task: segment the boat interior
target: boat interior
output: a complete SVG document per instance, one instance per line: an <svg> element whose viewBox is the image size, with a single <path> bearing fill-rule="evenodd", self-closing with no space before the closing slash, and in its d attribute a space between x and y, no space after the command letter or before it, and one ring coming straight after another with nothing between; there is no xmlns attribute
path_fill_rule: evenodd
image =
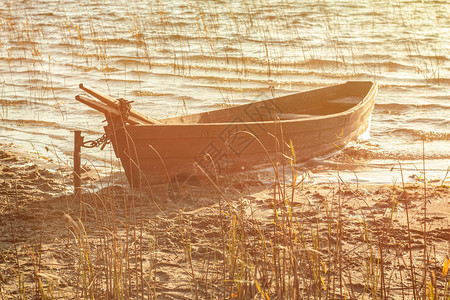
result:
<svg viewBox="0 0 450 300"><path fill-rule="evenodd" d="M165 124L190 124L213 123L244 122L259 122L279 120L284 120L303 119L315 116L323 116L343 112L355 106L363 100L373 83L371 82L347 82L345 84L308 91L270 99L233 107L201 113L164 119L159 121Z"/></svg>

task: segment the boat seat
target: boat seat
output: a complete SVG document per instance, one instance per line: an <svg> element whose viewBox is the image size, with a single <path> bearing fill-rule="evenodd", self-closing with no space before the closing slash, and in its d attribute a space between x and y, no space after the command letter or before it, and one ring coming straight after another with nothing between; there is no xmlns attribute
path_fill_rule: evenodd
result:
<svg viewBox="0 0 450 300"><path fill-rule="evenodd" d="M315 115L305 114L287 113L278 113L277 116L280 120L285 120L300 119L304 119L312 117L316 116Z"/></svg>

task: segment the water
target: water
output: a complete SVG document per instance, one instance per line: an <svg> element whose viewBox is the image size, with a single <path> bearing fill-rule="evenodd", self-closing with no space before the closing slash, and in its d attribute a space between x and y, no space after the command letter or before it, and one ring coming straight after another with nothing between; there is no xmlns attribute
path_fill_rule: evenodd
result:
<svg viewBox="0 0 450 300"><path fill-rule="evenodd" d="M340 83L350 80L375 80L380 83L369 140L355 143L342 154L322 160L313 168L317 179L335 177L336 163L351 158L357 168L341 166L347 172L349 181L357 173L361 181L386 183L399 180L398 160L402 162L406 178L421 177L424 137L427 173L430 178L444 178L450 164L450 41L450 6L447 1L326 1L322 0L302 1L143 1L81 0L73 1L43 0L37 1L16 0L0 2L0 143L11 143L37 153L70 162L74 129L82 129L87 139L102 135L102 116L74 100L74 96L81 93L77 84L82 83L107 92L113 96L134 100L133 107L155 119L210 110L230 104L234 105ZM107 164L112 154L109 148L102 152L98 149L84 150L85 157L97 165Z"/></svg>

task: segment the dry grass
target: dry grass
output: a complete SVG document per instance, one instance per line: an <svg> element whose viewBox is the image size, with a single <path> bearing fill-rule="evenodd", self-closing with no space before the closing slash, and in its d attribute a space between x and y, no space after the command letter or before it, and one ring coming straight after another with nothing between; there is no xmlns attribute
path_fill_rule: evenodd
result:
<svg viewBox="0 0 450 300"><path fill-rule="evenodd" d="M0 222L5 238L1 250L0 295L2 299L63 298L154 299L158 298L241 299L285 299L308 298L324 299L363 298L448 299L450 295L449 258L442 259L444 230L430 235L427 226L427 199L441 195L448 198L448 186L428 187L425 179L423 188L405 186L367 193L342 182L317 192L287 180L283 170L275 168L271 185L262 189L243 176L237 184L244 186L237 191L230 186L205 184L203 196L168 200L164 192L154 190L153 197L117 186L114 182L100 190L88 189L77 202L69 196L37 200L18 187L23 179L2 177ZM340 34L351 29L349 23L330 12L331 6L324 0L319 8L322 25L317 34L325 46L321 47L302 30L309 24L298 17L299 24L292 24L290 6L284 0L277 10L264 10L264 16L254 8L271 6L266 2L249 1L238 7L194 0L181 7L184 15L189 15L196 20L186 25L163 3L141 7L130 5L126 20L117 25L85 15L80 17L67 12L58 27L65 52L62 59L52 52L51 35L28 14L17 8L15 1L6 1L0 14L0 51L10 69L0 79L15 92L21 80L20 70L26 72L29 95L26 100L35 103L51 97L63 114L65 109L57 88L69 88L73 83L55 82L54 71L62 66L71 70L73 77L82 77L89 71L100 71L107 85L117 72L131 70L148 74L171 74L182 77L212 80L227 104L232 104L236 93L243 88L238 84L250 79L257 85L295 85L296 81L278 81L277 75L301 75L321 70L324 77L329 69L340 71L343 77L355 77L361 74L379 74L383 71L381 54L375 49L377 30L370 32L374 40L355 43ZM401 5L388 5L384 9L399 9L400 28L408 32L408 38L401 42L410 65L430 84L441 82L443 58L449 54L438 39L425 43L419 25L409 21L410 14L401 10ZM130 42L135 52L123 62L110 58ZM359 55L368 52L377 57L377 66L367 66ZM437 30L443 27L439 12L434 12ZM379 18L375 13L367 22L377 23ZM130 37L123 37L122 25L126 27ZM395 222L404 213L407 222ZM2 103L2 117L9 108ZM286 173L298 171L287 168Z"/></svg>
<svg viewBox="0 0 450 300"><path fill-rule="evenodd" d="M6 241L2 241L2 272L0 296L19 298L129 299L184 298L209 299L294 299L303 298L326 299L388 299L392 298L419 299L447 299L450 295L448 245L444 241L449 229L438 225L443 215L435 214L449 198L450 190L445 183L432 186L426 184L425 169L423 186L407 184L373 187L352 186L340 180L334 186L309 186L301 183L294 163L290 166L273 168L271 184L264 186L255 177L254 173L238 174L213 181L203 181L200 189L187 181L168 194L166 186L154 186L145 193L127 189L113 182L99 190L89 187L89 176L84 179L85 191L78 200L71 196L34 198L27 195L27 189L17 184L33 177L26 168L4 169L2 180L7 192L2 198L0 220ZM33 170L41 180L45 180L45 170ZM2 158L5 165L12 157L7 152Z"/></svg>

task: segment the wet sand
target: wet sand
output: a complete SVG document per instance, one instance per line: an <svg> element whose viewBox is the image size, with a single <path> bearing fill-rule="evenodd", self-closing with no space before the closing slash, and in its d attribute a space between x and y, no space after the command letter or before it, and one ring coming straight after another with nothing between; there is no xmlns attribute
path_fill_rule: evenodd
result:
<svg viewBox="0 0 450 300"><path fill-rule="evenodd" d="M139 194L119 185L108 186L96 192L85 191L80 200L74 199L69 188L72 179L69 167L59 165L41 156L24 152L13 145L0 145L0 294L2 299L14 299L24 296L28 298L50 296L61 299L71 299L94 296L103 299L108 292L111 298L118 297L113 291L121 291L124 298L192 299L237 298L246 299L259 293L254 299L263 299L256 286L266 288L271 299L277 297L274 291L275 282L253 281L253 288L238 288L238 277L231 273L232 245L247 251L254 263L263 258L258 240L263 236L269 241L283 204L275 199L274 185L265 183L258 172L229 176L218 188L206 183L187 183L173 189L163 186L154 187L152 193ZM299 185L294 192L288 187L279 189L288 196L296 226L304 230L303 242L298 241L298 247L312 247L320 258L322 285L319 289L307 284L314 280L303 274L300 295L305 298L311 297L314 290L321 290L320 298L353 298L370 297L380 289L389 298L412 297L410 257L413 261L416 291L422 295L425 291L422 271L425 242L428 250L427 284L432 282L442 297L449 274L443 277L442 268L450 251L450 189L447 181L429 183L426 190L426 241L424 237L425 188L422 183L402 185L358 185L345 183L330 185ZM299 264L299 273L309 270L311 262L306 261ZM233 233L246 234L243 242ZM405 206L408 204L409 232ZM384 279L377 284L371 281L375 278ZM385 276L368 276L371 272ZM340 253L339 266L335 254ZM117 272L118 265L123 268L123 272ZM107 275L116 274L113 279Z"/></svg>

